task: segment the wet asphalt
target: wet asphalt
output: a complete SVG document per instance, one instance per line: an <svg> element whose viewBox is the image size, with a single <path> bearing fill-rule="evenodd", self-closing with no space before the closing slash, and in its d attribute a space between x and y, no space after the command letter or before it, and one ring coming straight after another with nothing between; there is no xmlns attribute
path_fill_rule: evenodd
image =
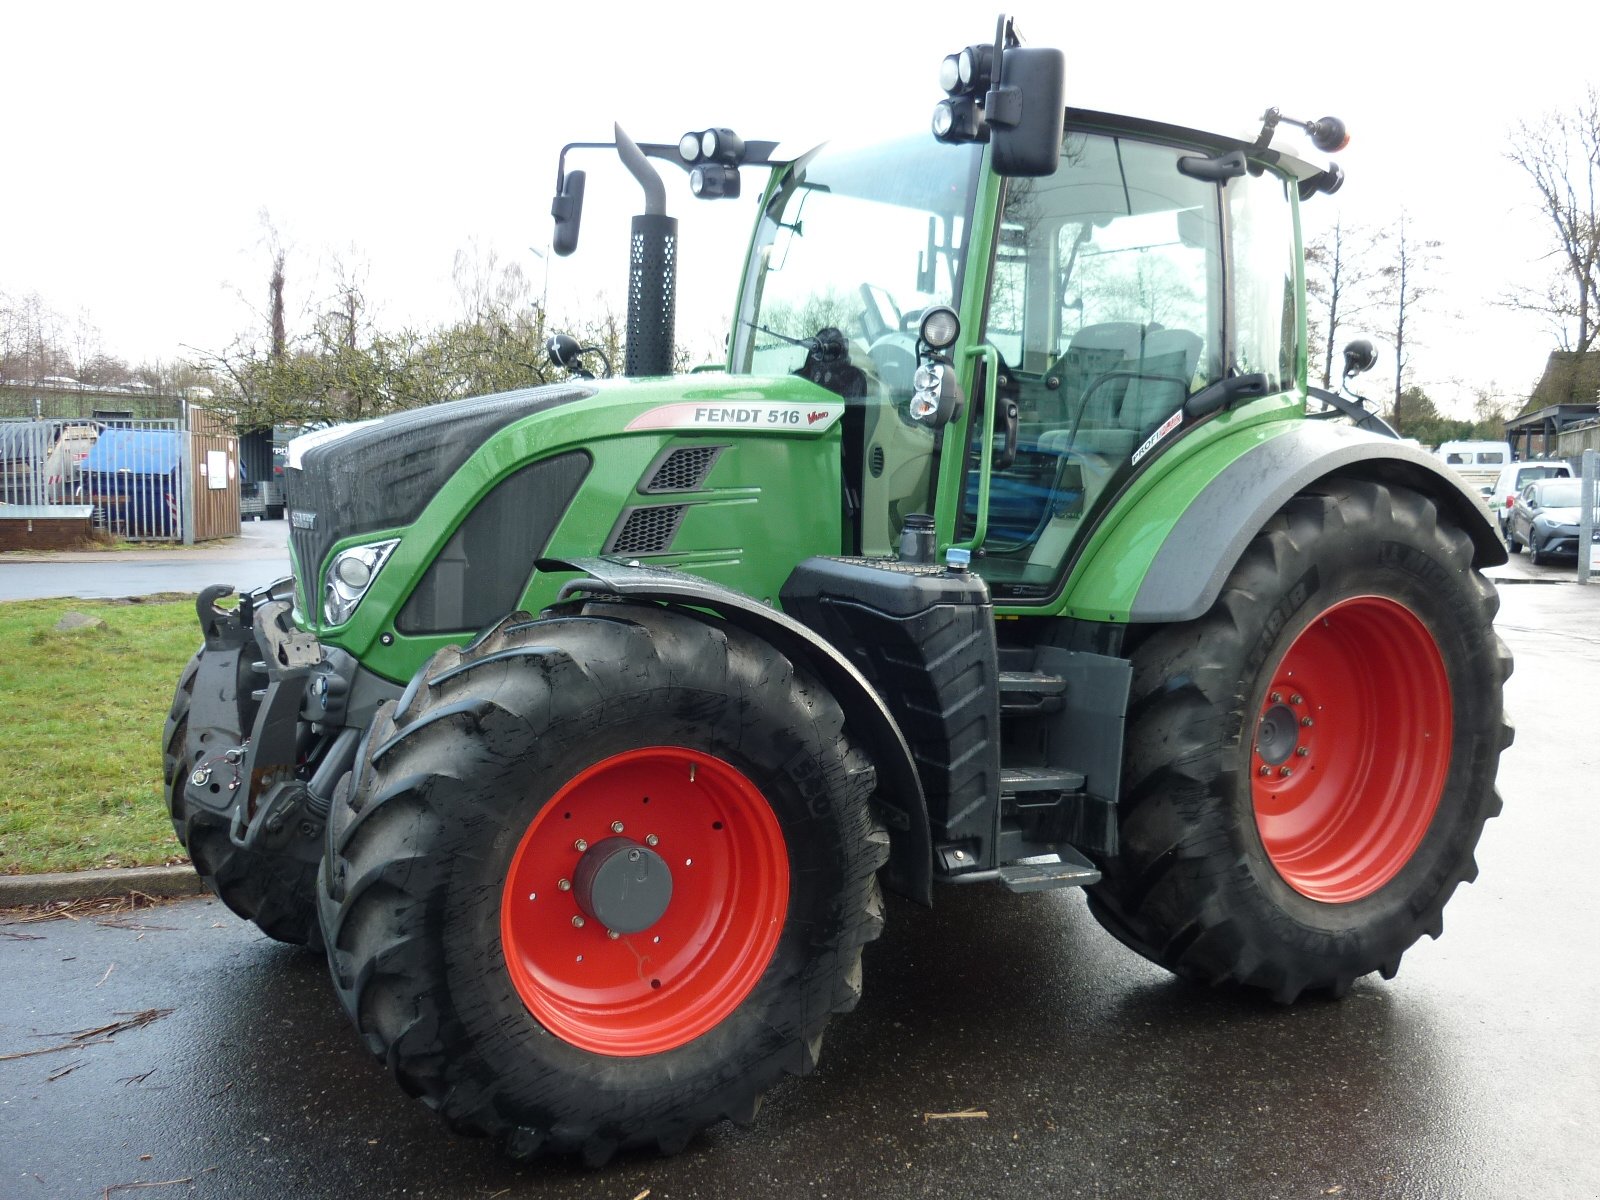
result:
<svg viewBox="0 0 1600 1200"><path fill-rule="evenodd" d="M170 546L112 552L72 552L0 555L0 601L64 597L87 598L122 598L176 592L198 593L211 584L228 583L241 592L262 587L290 573L286 520L243 522L240 536L193 547Z"/></svg>
<svg viewBox="0 0 1600 1200"><path fill-rule="evenodd" d="M1519 662L1507 694L1519 737L1501 764L1505 814L1490 824L1478 852L1483 874L1446 909L1445 937L1414 948L1393 982L1367 977L1344 999L1283 1007L1184 985L1127 952L1098 929L1076 891L1022 897L984 889L945 889L932 912L895 902L884 939L868 949L863 1004L831 1026L818 1074L778 1086L750 1129L719 1125L674 1159L629 1155L596 1172L562 1161L512 1165L487 1144L449 1134L369 1058L337 1009L320 959L270 942L213 901L189 901L112 920L0 925L0 1197L98 1197L119 1183L166 1183L108 1197L609 1197L915 1197L1580 1198L1600 1196L1600 907L1589 853L1600 841L1600 744L1592 721L1600 677L1600 586L1506 582L1500 626ZM173 1011L101 1044L6 1060L140 1011Z"/></svg>

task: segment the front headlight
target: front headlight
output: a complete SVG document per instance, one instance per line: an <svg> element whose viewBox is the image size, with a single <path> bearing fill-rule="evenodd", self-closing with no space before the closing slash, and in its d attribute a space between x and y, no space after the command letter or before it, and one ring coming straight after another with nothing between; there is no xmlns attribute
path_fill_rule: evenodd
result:
<svg viewBox="0 0 1600 1200"><path fill-rule="evenodd" d="M324 588L324 618L329 625L340 625L350 618L398 543L398 538L344 550L336 555L329 565Z"/></svg>

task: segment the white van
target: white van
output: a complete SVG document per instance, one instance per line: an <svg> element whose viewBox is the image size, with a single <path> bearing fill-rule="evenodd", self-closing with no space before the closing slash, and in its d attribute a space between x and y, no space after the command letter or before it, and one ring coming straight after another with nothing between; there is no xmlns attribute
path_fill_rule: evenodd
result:
<svg viewBox="0 0 1600 1200"><path fill-rule="evenodd" d="M1487 505L1491 492L1503 469L1512 462L1513 456L1509 441L1446 441L1436 451L1437 457L1454 470L1474 489L1484 496Z"/></svg>

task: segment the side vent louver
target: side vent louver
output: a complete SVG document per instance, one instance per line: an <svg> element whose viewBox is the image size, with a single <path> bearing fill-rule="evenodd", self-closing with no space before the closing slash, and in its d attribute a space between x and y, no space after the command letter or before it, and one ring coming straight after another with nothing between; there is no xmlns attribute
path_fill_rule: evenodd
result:
<svg viewBox="0 0 1600 1200"><path fill-rule="evenodd" d="M638 489L641 493L648 494L694 491L700 489L725 446L688 446L671 449L657 459Z"/></svg>
<svg viewBox="0 0 1600 1200"><path fill-rule="evenodd" d="M626 510L616 529L607 541L603 554L651 554L665 552L670 546L680 525L687 505L667 505L650 507L636 507Z"/></svg>

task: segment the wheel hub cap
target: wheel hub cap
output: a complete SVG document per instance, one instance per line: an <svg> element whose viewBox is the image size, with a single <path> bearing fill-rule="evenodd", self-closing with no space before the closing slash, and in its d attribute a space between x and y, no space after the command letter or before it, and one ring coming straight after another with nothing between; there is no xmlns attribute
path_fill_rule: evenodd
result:
<svg viewBox="0 0 1600 1200"><path fill-rule="evenodd" d="M1299 718L1293 710L1285 705L1279 703L1271 706L1262 716L1257 730L1257 751L1262 761L1270 765L1278 765L1288 759L1295 749L1299 738Z"/></svg>
<svg viewBox="0 0 1600 1200"><path fill-rule="evenodd" d="M641 933L657 923L666 911L672 895L672 875L664 859L653 850L626 837L612 836L589 848L580 859L572 881L573 896L579 908L590 918L599 922L608 930L623 934Z"/></svg>

